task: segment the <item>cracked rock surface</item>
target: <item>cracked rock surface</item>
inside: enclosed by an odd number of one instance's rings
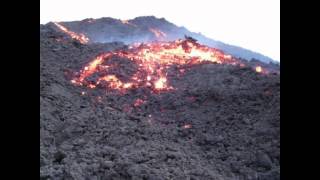
[[[104,89],[89,90],[85,87],[73,86],[68,78],[68,73],[74,70],[78,70],[99,53],[127,47],[122,43],[118,42],[111,43],[83,45],[69,39],[56,40],[64,35],[45,26],[40,26],[40,179],[90,180],[98,180],[116,179],[149,180],[187,179],[192,180],[243,180],[275,180],[280,179],[280,74],[261,75],[249,68],[242,68],[228,65],[212,64],[202,64],[189,68],[183,77],[175,77],[173,68],[170,82],[180,89],[172,92],[152,93],[146,89],[141,89],[130,91],[125,94],[114,92],[108,92]],[[145,98],[145,103],[137,107],[130,106],[138,98]]]

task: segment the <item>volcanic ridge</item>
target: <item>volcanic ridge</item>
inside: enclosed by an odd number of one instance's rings
[[[184,36],[177,32],[175,25],[164,20],[151,17],[141,17],[131,20],[118,20],[110,18],[93,19],[71,22],[52,22],[40,27],[40,179],[152,179],[156,180],[177,179],[231,179],[239,179],[265,180],[280,179],[280,68],[278,64],[257,59],[245,59],[215,47],[209,46],[188,33]]]

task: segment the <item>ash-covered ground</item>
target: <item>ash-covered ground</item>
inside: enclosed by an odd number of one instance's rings
[[[70,75],[81,68],[100,53],[128,47],[119,42],[103,44],[95,44],[83,45],[74,40],[66,39],[64,34],[46,26],[40,26],[40,179],[72,179],[81,180],[94,179],[98,180],[119,179],[137,179],[164,180],[171,179],[208,180],[243,179],[267,180],[280,179],[280,74],[263,74],[255,72],[252,68],[222,64],[204,63],[186,67],[183,76],[177,76],[175,66],[168,70],[168,77],[170,82],[177,90],[162,92],[154,92],[147,88],[140,88],[122,92],[111,90],[102,87],[94,89],[73,85],[70,81]],[[130,74],[132,69],[128,61],[114,59],[123,68],[117,70],[124,76]]]

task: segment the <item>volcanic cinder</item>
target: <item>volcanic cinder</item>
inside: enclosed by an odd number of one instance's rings
[[[192,38],[180,39],[173,41],[162,41],[164,34],[153,29],[154,33],[158,35],[161,41],[135,44],[129,46],[120,42],[102,43],[90,43],[90,39],[80,32],[71,28],[56,28],[52,24],[40,25],[40,179],[47,179],[164,179],[231,179],[280,179],[280,75],[278,67],[256,61],[251,61],[235,58],[219,50],[202,45]],[[121,21],[126,24],[131,21]]]

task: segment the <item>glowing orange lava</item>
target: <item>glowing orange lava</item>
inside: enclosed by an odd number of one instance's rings
[[[132,84],[133,83],[124,83],[119,80],[115,75],[108,75],[103,77],[102,77],[98,79],[97,84],[100,84],[102,80],[103,81],[108,82],[110,88],[115,89],[126,89],[131,88]]]
[[[89,40],[84,34],[80,33],[78,34],[74,32],[67,29],[67,28],[60,24],[56,22],[53,23],[61,30],[67,34],[73,39],[75,39],[79,41],[80,43],[85,44],[89,42]]]
[[[240,62],[240,67],[245,67],[245,64],[241,63]]]
[[[137,99],[136,99],[133,105],[136,107],[140,106],[145,103],[145,101],[139,98]]]
[[[261,73],[263,70],[261,66],[257,66],[255,69],[256,72]]]
[[[160,77],[154,84],[155,89],[160,90],[164,89],[169,88],[167,85],[166,81],[167,83],[167,81],[166,77]]]
[[[185,124],[184,126],[183,124],[183,129],[190,129],[192,127],[191,124]]]
[[[183,65],[200,64],[198,63],[207,62],[232,64],[234,65],[240,63],[238,61],[229,55],[224,54],[222,51],[202,45],[196,42],[188,40],[177,40],[170,42],[156,42],[145,44],[136,44],[125,51],[118,51],[105,53],[99,55],[86,65],[71,82],[74,84],[85,86],[93,89],[99,86],[103,86],[112,89],[123,91],[130,89],[142,87],[148,87],[158,92],[172,90],[176,89],[171,86],[167,76],[167,69],[172,65],[176,65],[179,67]],[[123,58],[133,62],[137,65],[137,71],[126,80],[116,74],[109,72],[109,68],[104,64],[114,57]],[[103,74],[95,81],[90,81],[86,79],[98,73]]]

